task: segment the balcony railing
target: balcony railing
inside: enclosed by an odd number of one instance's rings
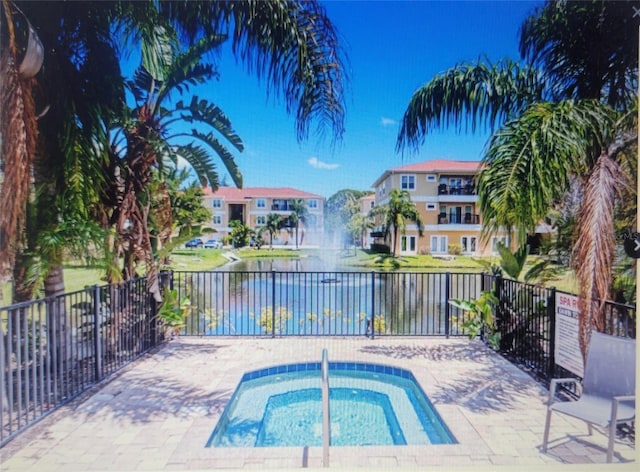
[[[449,186],[445,184],[440,184],[438,188],[438,195],[477,195],[476,189],[474,185],[470,184],[463,186]]]
[[[438,224],[470,224],[475,225],[480,224],[480,215],[476,214],[467,213],[463,214],[451,214],[441,213],[438,217]]]

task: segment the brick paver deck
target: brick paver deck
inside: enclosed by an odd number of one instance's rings
[[[419,338],[289,338],[281,339],[177,338],[157,352],[138,361],[88,394],[57,411],[0,449],[0,471],[63,472],[98,470],[195,470],[247,468],[321,468],[322,449],[318,447],[264,448],[206,448],[205,444],[244,372],[268,366],[305,361],[319,361],[322,349],[327,347],[330,361],[343,360],[386,364],[411,370],[458,441],[455,445],[331,447],[331,467],[368,468],[436,468],[443,470],[453,467],[539,466],[601,463],[605,461],[606,436],[597,431],[589,438],[585,423],[554,415],[552,424],[550,449],[545,455],[539,451],[544,426],[547,391],[526,374],[478,342],[465,339]],[[635,468],[636,452],[631,441],[617,440],[614,460],[618,468]]]

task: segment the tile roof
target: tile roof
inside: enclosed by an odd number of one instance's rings
[[[435,173],[442,172],[477,172],[481,166],[481,161],[465,161],[442,159],[435,159],[427,161],[420,162],[392,168],[384,171],[373,184],[372,187],[376,187],[381,182],[389,175],[404,172],[431,172]]]
[[[205,196],[214,196],[222,198],[226,200],[242,200],[254,198],[279,198],[284,199],[307,198],[312,198],[323,199],[323,196],[287,187],[274,188],[268,187],[252,187],[239,189],[235,187],[221,187],[213,193],[210,187],[205,187],[203,190]]]
[[[393,168],[389,170],[394,172],[403,171],[411,171],[434,172],[442,171],[446,172],[455,171],[478,171],[481,163],[480,161],[463,161],[440,159],[436,159],[428,161],[410,164]]]

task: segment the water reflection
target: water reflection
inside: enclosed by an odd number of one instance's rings
[[[368,323],[373,325],[376,334],[407,335],[431,335],[460,334],[459,323],[464,315],[448,305],[447,300],[453,298],[473,299],[481,292],[481,275],[464,273],[391,272],[327,270],[328,264],[320,258],[309,258],[242,261],[227,265],[217,271],[201,273],[179,273],[177,283],[182,296],[188,296],[195,310],[186,323],[185,334],[219,335],[365,335]]]

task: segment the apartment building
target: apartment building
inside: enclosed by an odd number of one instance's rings
[[[407,225],[406,235],[401,236],[397,249],[400,254],[448,254],[455,252],[470,255],[486,255],[494,253],[498,241],[509,244],[508,234],[496,234],[487,242],[479,240],[482,222],[479,209],[476,182],[480,167],[480,161],[461,161],[438,159],[429,161],[411,164],[386,170],[373,184],[375,191],[375,205],[379,206],[388,203],[391,189],[395,188],[408,191],[412,201],[420,213],[424,224],[423,237],[419,237],[416,224],[411,223]],[[376,242],[383,243],[384,228],[378,225],[372,233]],[[386,243],[391,244],[389,238]]]
[[[301,200],[306,203],[307,215],[304,222],[299,224],[299,243],[305,245],[318,245],[322,242],[323,231],[324,197],[314,194],[287,187],[282,188],[257,187],[240,189],[233,187],[220,187],[215,193],[209,188],[204,188],[203,205],[211,210],[212,218],[209,224],[222,237],[230,233],[231,229],[229,223],[233,220],[237,220],[253,229],[265,225],[268,213],[275,213],[286,219],[292,213],[291,205],[294,200]],[[274,244],[295,244],[295,234],[282,229],[274,238]]]

